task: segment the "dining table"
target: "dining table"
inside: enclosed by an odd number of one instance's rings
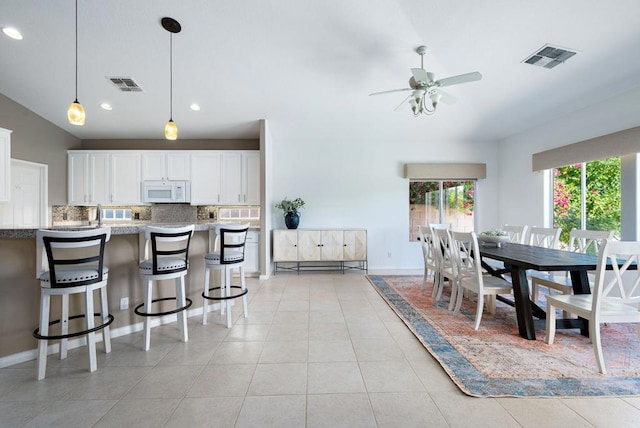
[[[574,294],[590,294],[588,272],[597,270],[597,255],[586,254],[515,243],[502,243],[498,245],[480,245],[479,249],[483,267],[492,275],[500,276],[509,273],[512,281],[514,301],[512,303],[515,309],[519,334],[525,339],[536,340],[536,326],[543,326],[547,313],[536,303],[531,301],[527,274],[527,270],[555,272],[562,271],[569,271]],[[581,318],[575,319],[557,319],[556,324],[557,329],[579,328],[582,335],[588,336],[588,321]],[[504,268],[496,268],[494,264],[487,263],[485,259],[491,259],[503,262]],[[504,297],[499,300],[505,301]]]

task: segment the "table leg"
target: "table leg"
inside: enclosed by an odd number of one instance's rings
[[[524,339],[534,340],[536,339],[535,332],[535,327],[533,318],[527,277],[526,274],[526,269],[522,269],[516,266],[510,266],[512,281],[515,306],[519,333]]]

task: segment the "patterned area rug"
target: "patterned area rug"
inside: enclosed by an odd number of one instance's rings
[[[436,303],[431,297],[433,284],[429,281],[423,288],[421,276],[383,276],[369,275],[368,279],[431,354],[436,358],[454,382],[466,394],[479,397],[522,396],[550,396],[573,397],[596,396],[627,396],[640,394],[640,342],[635,324],[621,324],[603,325],[601,330],[604,358],[608,375],[599,374],[590,340],[575,330],[557,330],[554,345],[544,344],[544,328],[536,332],[536,340],[525,340],[518,335],[514,308],[501,302],[497,302],[495,315],[485,312],[478,331],[472,330],[475,313],[475,302],[465,298],[460,314],[456,315],[447,310],[449,299],[447,286],[440,301]]]

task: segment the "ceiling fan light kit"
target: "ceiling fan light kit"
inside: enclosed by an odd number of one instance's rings
[[[411,68],[412,76],[409,80],[409,87],[373,93],[369,95],[378,95],[398,92],[413,91],[395,110],[399,109],[408,102],[415,117],[419,116],[423,114],[428,115],[435,113],[437,106],[441,101],[447,104],[452,104],[456,102],[456,98],[440,89],[442,87],[449,86],[481,80],[482,76],[478,71],[436,80],[434,73],[424,70],[424,56],[427,50],[427,46],[418,46],[415,51],[421,56],[421,68]]]

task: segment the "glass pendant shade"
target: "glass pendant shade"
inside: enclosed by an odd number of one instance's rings
[[[69,106],[67,114],[69,122],[73,125],[81,126],[85,124],[85,117],[86,119],[85,111],[82,105],[76,100]]]
[[[166,124],[164,132],[165,134],[166,139],[171,140],[176,140],[178,137],[178,130],[177,126],[171,118]]]

